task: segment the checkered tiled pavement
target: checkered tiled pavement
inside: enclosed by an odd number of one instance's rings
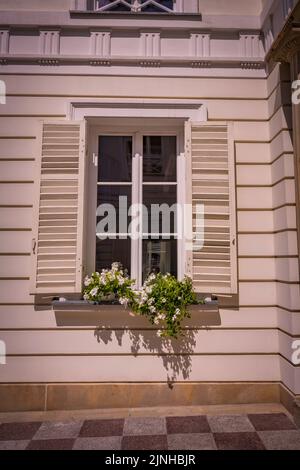
[[[21,450],[25,449],[40,450],[159,450],[259,450],[267,449],[300,450],[300,432],[285,413],[264,414],[200,416],[166,417],[111,419],[59,422],[38,422],[4,423],[0,424],[0,450]]]

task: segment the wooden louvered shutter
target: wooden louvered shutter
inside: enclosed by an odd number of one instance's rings
[[[82,288],[83,226],[85,153],[85,122],[60,122],[46,122],[42,123],[40,134],[40,151],[37,157],[36,193],[32,250],[31,294],[58,293],[80,293]]]
[[[236,220],[235,174],[234,157],[234,147],[232,123],[199,123],[187,122],[185,130],[186,137],[187,185],[187,198],[193,205],[193,215],[192,228],[194,236],[196,232],[196,204],[204,204],[204,245],[202,249],[197,250],[197,243],[193,244],[195,248],[187,253],[187,272],[193,279],[195,290],[200,293],[223,294],[237,294]]]

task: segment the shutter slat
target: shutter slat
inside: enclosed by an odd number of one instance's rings
[[[235,223],[235,189],[233,143],[230,124],[186,123],[186,152],[189,160],[188,167],[192,186],[188,188],[188,196],[193,205],[192,229],[194,234],[193,250],[188,253],[188,272],[192,275],[195,290],[202,293],[225,294],[237,292],[236,277],[236,249],[234,243],[236,234]],[[204,215],[197,218],[196,209],[197,205],[204,205]],[[204,233],[199,232],[200,228],[203,232],[203,216],[204,218]]]
[[[43,123],[40,148],[41,150],[38,180],[38,202],[35,213],[36,217],[35,238],[33,258],[32,293],[38,294],[49,293],[80,293],[82,284],[82,262],[83,212],[85,153],[85,123],[52,123]]]

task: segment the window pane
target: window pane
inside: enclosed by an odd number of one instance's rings
[[[177,202],[177,186],[163,185],[158,186],[154,185],[143,187],[143,204],[147,207],[147,212],[143,218],[143,233],[176,233],[176,209],[171,207]],[[147,219],[148,221],[148,228],[147,225]]]
[[[130,11],[130,6],[129,4],[128,6],[122,3],[111,7],[111,8],[106,11]],[[98,0],[98,8],[103,8],[101,7],[107,6],[113,3],[116,0]],[[128,0],[126,1],[130,4],[130,0]]]
[[[105,225],[105,232],[116,233],[127,233],[130,220],[128,214],[128,210],[131,204],[131,194],[132,190],[131,186],[98,186],[97,195],[97,232],[99,232],[99,223],[107,221],[108,212],[108,208],[103,206],[107,204],[112,205],[109,209],[109,226]]]
[[[149,12],[163,12],[166,10],[163,10],[155,5],[151,4],[148,5],[144,7],[142,11]],[[171,10],[173,10],[173,0],[156,0],[157,3],[166,7]],[[144,3],[148,0],[142,0],[142,3]]]
[[[97,239],[96,246],[96,271],[100,272],[103,268],[104,269],[110,268],[113,262],[121,262],[124,268],[128,270],[128,274],[130,275],[131,249],[131,241],[129,238],[125,240],[116,239],[118,240],[101,240]]]
[[[177,173],[176,168],[176,136],[144,136],[143,141],[143,177],[145,182],[176,182]]]
[[[169,273],[177,277],[177,244],[176,240],[153,240],[149,239],[143,240],[143,282],[149,274],[153,273],[160,273],[164,274]]]
[[[98,182],[130,182],[132,177],[132,137],[124,136],[99,136],[99,149],[98,172]]]

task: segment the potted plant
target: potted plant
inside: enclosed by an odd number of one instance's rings
[[[176,338],[182,334],[182,329],[181,325],[183,320],[190,317],[190,313],[188,309],[189,305],[204,303],[203,300],[199,302],[193,289],[192,280],[187,276],[181,281],[169,274],[150,274],[139,291],[134,288],[135,281],[130,279],[127,273],[119,262],[112,263],[111,270],[105,269],[100,273],[95,271],[91,276],[86,277],[84,283],[84,299],[95,304],[99,304],[102,302],[118,302],[126,308],[130,308],[131,312],[136,315],[144,316],[149,320],[151,324],[161,327],[156,334],[161,337],[171,337]]]

